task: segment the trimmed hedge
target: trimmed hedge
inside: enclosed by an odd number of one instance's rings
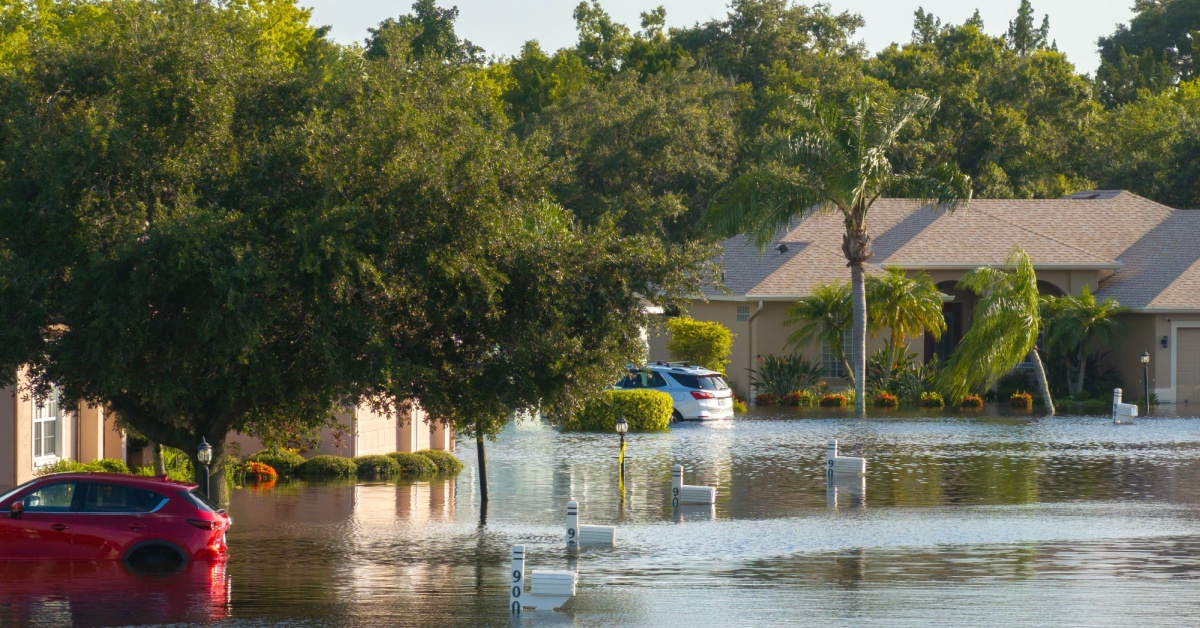
[[[306,461],[297,467],[295,472],[300,475],[311,478],[346,478],[355,477],[357,470],[357,466],[353,460],[339,456],[327,455],[318,455]]]
[[[438,468],[434,461],[428,457],[416,453],[398,452],[394,452],[386,455],[397,463],[402,477],[421,477],[434,475],[438,472]]]
[[[100,472],[130,474],[131,470],[123,461],[116,459],[101,459],[85,463],[72,459],[59,459],[53,463],[38,468],[34,475],[41,476],[56,473],[79,472]]]
[[[624,415],[630,432],[663,431],[668,429],[673,410],[673,403],[670,395],[661,391],[640,389],[641,390],[604,390],[600,398],[587,404],[582,411],[565,420],[562,425],[563,429],[569,431],[583,431],[614,432],[617,418]]]
[[[724,374],[732,351],[733,334],[729,329],[717,322],[695,320],[685,315],[666,320],[666,326],[670,334],[667,344],[667,349],[673,359],[687,361]]]
[[[400,465],[392,458],[386,455],[366,455],[356,457],[352,459],[357,467],[357,474],[361,477],[390,477],[400,472]]]
[[[272,468],[281,476],[289,476],[296,473],[296,469],[305,463],[305,459],[298,453],[287,450],[275,450],[269,449],[260,451],[246,458],[245,462],[256,462],[268,465]]]
[[[437,467],[438,473],[455,474],[461,472],[464,467],[463,463],[454,455],[446,451],[426,449],[415,452],[418,455],[424,456],[432,461]]]

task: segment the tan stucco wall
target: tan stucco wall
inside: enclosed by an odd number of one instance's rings
[[[348,457],[364,455],[380,455],[395,452],[410,452],[422,449],[439,449],[454,452],[454,430],[437,425],[432,428],[425,420],[425,411],[415,407],[401,411],[402,420],[398,420],[393,416],[375,411],[365,404],[351,410],[345,410],[336,415],[338,422],[347,428],[341,436],[342,447],[335,446],[337,439],[332,428],[326,428],[321,431],[319,449],[307,455],[336,455]],[[227,446],[233,446],[233,453],[243,456],[255,453],[263,449],[262,443],[257,439],[238,433],[231,433],[227,438]]]
[[[14,456],[15,484],[20,484],[33,479],[32,440],[32,422],[33,402],[31,398],[21,390],[22,383],[27,381],[23,372],[18,379],[18,386],[15,397],[14,444]]]
[[[0,493],[16,485],[16,436],[15,432],[17,404],[17,395],[15,386],[8,386],[0,390]]]
[[[84,405],[78,413],[78,452],[77,459],[83,461],[90,461],[105,458],[104,445],[105,429],[104,425],[105,421],[104,412],[100,409]]]
[[[355,411],[355,421],[353,427],[357,433],[354,442],[354,455],[382,455],[397,451],[397,436],[396,421],[386,414],[376,412],[365,406],[360,406]]]

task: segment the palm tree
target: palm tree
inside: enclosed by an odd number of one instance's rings
[[[1078,376],[1072,377],[1071,368],[1067,368],[1068,392],[1073,397],[1077,397],[1083,389],[1089,349],[1097,346],[1114,347],[1119,343],[1121,326],[1114,317],[1128,310],[1109,297],[1099,303],[1086,284],[1079,296],[1043,297],[1043,313],[1046,323],[1046,344],[1052,351],[1061,351],[1063,355],[1074,353]]]
[[[969,271],[958,282],[958,288],[971,290],[979,296],[973,311],[971,326],[951,355],[942,374],[942,388],[950,392],[956,401],[972,390],[981,387],[989,387],[1001,376],[1009,372],[1029,355],[1048,411],[1053,416],[1054,409],[1043,365],[1036,345],[1042,326],[1037,278],[1031,260],[1023,250],[1016,248],[1009,255],[1004,268],[981,267]]]
[[[905,271],[897,268],[887,268],[885,274],[871,276],[866,279],[866,297],[868,312],[868,326],[873,334],[886,327],[891,331],[891,346],[898,348],[906,347],[906,339],[927,331],[936,340],[946,328],[941,295],[927,273],[922,272],[910,278]]]
[[[824,106],[814,100],[803,103],[811,117],[809,131],[786,137],[772,145],[757,168],[738,177],[715,197],[709,218],[715,229],[724,236],[747,232],[762,251],[795,219],[821,212],[840,213],[846,226],[841,247],[851,270],[853,331],[853,377],[856,388],[856,413],[861,417],[865,410],[865,345],[867,317],[863,266],[873,253],[867,229],[867,215],[873,203],[885,193],[927,199],[950,211],[971,197],[970,179],[948,166],[922,173],[898,173],[891,161],[898,149],[900,132],[918,119],[931,116],[939,102],[917,93],[907,93],[888,103],[863,95],[852,98],[846,107]]]
[[[815,339],[827,344],[835,359],[843,366],[849,377],[853,379],[853,373],[843,350],[843,337],[853,323],[849,286],[840,282],[816,287],[807,297],[800,299],[786,310],[784,326],[798,328],[788,336],[786,346],[800,348],[807,345]]]

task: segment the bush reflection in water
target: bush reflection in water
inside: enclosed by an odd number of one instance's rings
[[[123,567],[3,566],[2,625],[114,625],[186,622],[249,625],[391,626],[507,624],[505,571],[513,542],[526,543],[532,568],[579,568],[579,593],[560,614],[528,614],[519,621],[529,625],[684,625],[845,622],[885,625],[941,623],[1036,624],[1190,624],[1200,613],[1200,595],[1193,585],[1200,567],[1200,419],[1147,418],[1132,426],[1115,426],[1105,417],[916,416],[859,421],[843,417],[803,418],[759,414],[732,422],[678,426],[669,433],[631,435],[623,500],[616,479],[616,434],[561,434],[543,423],[528,422],[511,427],[487,450],[491,504],[481,527],[472,442],[458,443],[467,469],[457,478],[414,483],[281,483],[273,488],[234,491],[229,565],[207,572],[195,570],[155,579],[128,573]],[[580,502],[583,522],[618,525],[618,548],[569,555],[562,546],[563,507],[571,497]],[[684,464],[689,483],[719,485],[717,506],[672,513],[669,498],[670,466]],[[824,441],[836,436],[846,454],[869,458],[866,482],[841,482],[829,492],[824,476]]]

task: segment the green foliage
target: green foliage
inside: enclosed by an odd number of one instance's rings
[[[901,346],[895,345],[888,341],[867,359],[866,378],[866,390],[873,392],[884,392],[896,389],[909,372],[920,360],[918,354],[907,354],[907,346]]]
[[[667,345],[667,349],[673,359],[684,361],[724,374],[732,351],[733,335],[728,328],[716,322],[700,321],[684,316],[669,318],[665,323],[670,335]]]
[[[1035,347],[1042,324],[1036,274],[1029,256],[1021,249],[1013,249],[1004,268],[982,267],[969,271],[958,282],[959,289],[968,289],[979,295],[973,310],[972,324],[952,354],[941,377],[940,388],[949,391],[953,399],[960,400],[970,391],[990,387],[1001,376],[1009,372],[1028,356],[1035,360],[1035,374],[1043,369]],[[1053,415],[1053,409],[1046,386],[1039,386]]]
[[[1192,0],[1176,0],[1160,2],[1141,1],[1133,3],[1136,14],[1128,26],[1120,24],[1112,35],[1099,37],[1101,64],[1097,77],[1101,87],[1101,96],[1109,105],[1136,98],[1136,89],[1140,87],[1152,91],[1167,90],[1178,83],[1190,81],[1195,75],[1195,56],[1200,40],[1196,33],[1200,28],[1200,4]],[[1141,57],[1136,62],[1130,63],[1129,54]],[[1131,65],[1140,71],[1130,73]]]
[[[417,0],[412,6],[413,14],[401,16],[397,19],[388,18],[377,27],[368,29],[370,35],[366,41],[364,55],[369,59],[381,59],[390,57],[403,60],[429,61],[468,64],[481,63],[484,50],[467,40],[460,39],[455,32],[454,25],[459,13],[457,7],[446,9],[437,7],[434,0]]]
[[[849,285],[837,283],[816,286],[809,295],[798,300],[786,310],[784,323],[785,327],[797,327],[788,337],[786,346],[797,349],[801,348],[815,341],[820,341],[829,347],[836,360],[841,363],[847,373],[854,373],[843,350],[842,338],[851,328],[853,320]]]
[[[463,463],[454,455],[448,451],[426,449],[415,452],[417,454],[428,458],[435,463],[439,474],[458,474],[464,467]]]
[[[418,478],[430,476],[438,473],[439,469],[436,463],[431,458],[416,453],[400,452],[394,452],[387,455],[397,463],[401,476],[407,478]]]
[[[740,399],[734,399],[733,404],[734,414],[744,414],[748,412],[748,409],[746,403]]]
[[[979,395],[969,394],[964,396],[960,404],[960,408],[965,409],[978,409],[983,407],[983,400]]]
[[[759,394],[771,394],[781,397],[810,388],[815,385],[822,375],[821,366],[810,363],[802,354],[794,353],[778,356],[770,353],[760,361],[757,369],[750,369],[750,383],[757,388]]]
[[[874,406],[880,408],[893,408],[897,407],[899,403],[898,398],[894,395],[885,391],[876,394],[873,400]]]
[[[613,432],[618,418],[624,415],[630,432],[649,431],[663,431],[668,429],[673,410],[673,403],[669,394],[655,390],[605,390],[599,398],[592,401],[580,412],[564,420],[562,426],[564,430],[579,431]]]
[[[386,478],[400,473],[400,466],[396,460],[386,455],[365,455],[354,457],[352,460],[356,466],[356,471],[358,476],[364,478]]]
[[[1046,347],[1048,352],[1071,357],[1074,368],[1066,369],[1068,392],[1073,397],[1079,396],[1084,390],[1089,357],[1092,351],[1100,347],[1116,349],[1119,345],[1121,326],[1115,317],[1127,311],[1111,298],[1098,303],[1086,284],[1079,296],[1042,297],[1042,314],[1046,328]]]
[[[353,460],[339,456],[327,455],[319,455],[307,460],[295,469],[295,473],[306,478],[351,478],[356,476],[357,466]]]
[[[246,457],[246,462],[257,462],[265,464],[275,469],[279,475],[286,477],[294,475],[299,467],[305,463],[305,458],[294,450],[266,449]]]
[[[929,333],[936,341],[947,326],[943,314],[941,294],[927,273],[921,272],[911,278],[905,270],[894,268],[886,268],[884,274],[868,276],[866,280],[866,297],[869,327],[873,334],[887,327],[891,332],[890,345],[897,347],[906,346],[907,339]]]
[[[762,250],[796,219],[822,212],[840,214],[846,229],[841,247],[851,269],[851,297],[854,338],[854,376],[857,414],[864,414],[865,344],[867,325],[863,263],[873,254],[866,224],[872,203],[883,194],[923,198],[949,211],[971,198],[970,179],[950,167],[907,169],[898,154],[900,134],[930,117],[940,102],[915,91],[893,98],[873,98],[865,94],[851,98],[848,103],[809,101],[804,106],[811,128],[778,139],[757,166],[737,178],[716,197],[709,215],[712,226],[724,236],[745,233]]]
[[[940,393],[931,391],[921,393],[920,402],[921,407],[926,408],[942,408],[946,405],[944,399]]]
[[[122,461],[114,459],[102,459],[84,463],[73,459],[62,458],[49,464],[37,468],[35,472],[36,477],[55,473],[84,472],[131,473],[129,467]]]

